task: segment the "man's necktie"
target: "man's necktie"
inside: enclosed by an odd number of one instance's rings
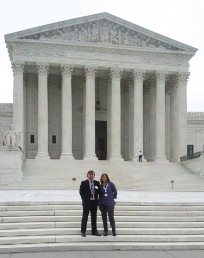
[[[90,184],[91,194],[91,199],[94,199],[94,184],[92,180]]]

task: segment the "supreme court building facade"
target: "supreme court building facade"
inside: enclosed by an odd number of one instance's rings
[[[143,28],[107,13],[93,15],[51,24],[6,35],[5,38],[13,69],[14,83],[13,124],[16,130],[21,133],[20,145],[28,159],[71,159],[129,160],[138,161],[138,154],[141,149],[146,160],[159,162],[176,161],[187,153],[187,82],[189,75],[189,61],[197,51],[197,49]]]

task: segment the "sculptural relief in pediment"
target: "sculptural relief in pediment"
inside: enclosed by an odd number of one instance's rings
[[[31,35],[22,38],[26,39],[45,40],[63,40],[73,42],[80,42],[95,43],[111,45],[120,45],[136,47],[157,48],[169,50],[183,50],[176,47],[146,35],[113,22],[106,19],[75,25],[70,26],[44,32]]]

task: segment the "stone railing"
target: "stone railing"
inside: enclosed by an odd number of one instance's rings
[[[180,162],[181,162],[194,159],[199,158],[204,152],[202,151],[194,153],[181,157],[180,158]]]

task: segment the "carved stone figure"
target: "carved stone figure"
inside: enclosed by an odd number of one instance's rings
[[[73,41],[77,41],[78,39],[78,32],[76,27],[74,28],[70,31],[69,38],[69,39]]]
[[[11,127],[11,129],[6,131],[3,137],[3,146],[11,147],[15,147],[18,146],[20,139],[20,132],[15,131],[13,127]]]
[[[127,30],[124,34],[123,32],[123,41],[124,45],[130,45],[130,43],[128,31]]]
[[[81,29],[79,33],[79,41],[84,41],[85,43],[88,39],[88,32],[85,27],[81,27]]]
[[[108,27],[106,22],[104,22],[102,27],[101,30],[101,37],[100,38],[102,43],[110,43],[109,34],[110,31]]]
[[[90,33],[90,41],[93,42],[97,42],[95,43],[99,42],[99,38],[100,34],[99,36],[99,30],[96,25],[97,24],[93,23],[93,27]]]
[[[112,30],[110,30],[110,38],[111,44],[119,44],[120,40],[119,39],[119,35],[116,29],[116,25],[115,27],[114,25]]]

